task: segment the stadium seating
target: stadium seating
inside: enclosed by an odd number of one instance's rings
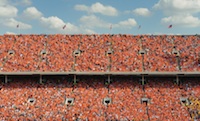
[[[199,116],[200,106],[199,108],[200,83],[197,79],[193,78],[182,81],[180,85],[178,85],[173,82],[173,78],[147,78],[147,83],[144,85],[138,82],[139,78],[123,77],[113,77],[111,84],[105,84],[105,78],[101,77],[86,77],[80,77],[77,83],[73,83],[72,78],[68,77],[62,79],[55,77],[48,77],[44,84],[40,84],[37,78],[33,77],[12,77],[10,83],[0,83],[0,120],[73,120],[121,120],[130,121],[128,120],[138,121],[142,120],[145,121],[149,120],[153,121],[160,120],[191,120],[200,118]],[[189,102],[183,100],[185,99]]]
[[[143,103],[141,103],[141,98],[143,97],[144,93],[144,92],[141,85],[140,85],[138,80],[134,79],[128,79],[124,80],[123,78],[116,78],[109,86],[109,96],[107,97],[111,97],[112,101],[112,104],[108,105],[107,113],[108,117],[107,119],[112,120],[135,120],[148,120],[148,116],[146,112],[146,105]]]
[[[109,57],[105,56],[107,49],[108,51],[109,46],[106,42],[109,40],[103,35],[96,35],[88,36],[84,35],[86,36],[81,36],[80,42],[79,45],[80,45],[78,49],[82,52],[81,53],[79,57],[78,55],[77,58],[75,68],[76,71],[93,71],[103,72],[107,71],[108,62],[108,58]]]
[[[111,39],[112,44],[113,54],[111,58],[111,71],[128,71],[141,72],[142,70],[142,57],[138,53],[140,49],[140,45],[138,37],[134,37],[130,35],[114,35]]]
[[[143,43],[143,47],[146,51],[148,53],[146,54],[144,59],[145,71],[160,71],[158,72],[165,71],[171,72],[176,71],[180,71],[177,68],[177,64],[175,56],[172,54],[173,44],[171,43],[171,39],[170,37],[160,36],[145,36],[142,39]]]
[[[81,72],[85,71],[90,72],[104,72],[108,71],[117,72],[151,72],[155,71],[160,72],[166,71],[168,72],[179,71],[183,72],[200,71],[200,55],[199,51],[200,47],[199,44],[200,36],[182,36],[162,35],[158,36],[150,35],[135,36],[131,35],[105,35],[62,35],[58,34],[56,35],[6,35],[0,36],[0,57],[1,61],[0,65],[1,69],[0,72],[18,72],[16,71],[25,72],[29,71],[49,72],[63,72],[74,71]]]
[[[4,82],[4,77],[0,74],[0,120],[70,120],[97,120],[102,121],[106,120],[111,121],[116,120],[131,121],[139,121],[178,120],[182,121],[189,120],[200,120],[200,82],[198,77],[179,77],[179,83],[175,81],[176,77],[145,77],[145,82],[141,83],[141,77],[119,76],[111,76],[111,83],[107,83],[107,76],[77,76],[77,82],[73,82],[73,77],[69,76],[64,77],[56,76],[44,76],[44,83],[39,83],[39,79],[38,75],[25,77],[23,76],[8,76],[8,83]],[[199,36],[159,35],[161,36],[147,35],[110,35],[106,34],[102,35],[63,35],[57,34],[55,35],[6,35],[0,36],[0,72],[93,72],[176,72],[193,72],[200,71],[200,57]]]
[[[163,78],[161,79],[157,78],[159,79],[150,79],[146,85],[145,86],[145,93],[147,96],[147,97],[151,99],[150,104],[148,104],[148,105],[150,120],[164,120],[168,119],[185,120],[190,120],[190,116],[188,112],[186,107],[181,105],[180,99],[182,96],[181,91],[178,86],[174,83],[172,79],[168,78],[168,79]]]

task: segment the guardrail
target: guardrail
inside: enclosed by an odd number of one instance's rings
[[[158,76],[166,76],[183,75],[187,76],[194,75],[200,75],[200,71],[196,72],[0,72],[0,75],[117,75],[115,76],[120,75],[128,75],[126,76],[131,75],[129,76],[133,75],[138,76],[136,75],[141,75]]]

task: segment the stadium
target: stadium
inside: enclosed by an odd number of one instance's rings
[[[47,2],[34,2],[30,0],[21,0],[17,1],[11,0],[0,0],[0,42],[0,121],[104,121],[200,121],[200,83],[199,79],[200,75],[200,35],[195,33],[198,29],[193,30],[189,27],[200,26],[200,20],[194,15],[198,15],[200,11],[200,3],[197,1],[183,0],[179,7],[173,4],[181,0],[154,0],[154,8],[162,10],[164,15],[169,16],[162,19],[157,28],[156,21],[151,16],[158,14],[153,9],[145,8],[140,8],[136,5],[132,12],[135,18],[131,18],[124,20],[120,19],[131,13],[126,9],[118,8],[120,3],[108,2],[103,1],[94,3],[88,2],[84,3],[70,2],[66,0],[60,1],[60,8],[65,10],[67,15],[76,18],[76,12],[70,11],[72,6],[75,11],[87,12],[88,15],[82,16],[80,20],[81,25],[64,21],[56,16],[45,17],[45,9],[50,10],[53,8],[45,8],[36,4],[47,4]],[[148,21],[154,21],[154,25],[150,25],[139,17],[149,17]],[[155,32],[158,30],[165,34],[148,34],[148,32]],[[61,5],[70,3],[67,10]],[[129,2],[123,4],[127,7],[133,7]],[[105,22],[111,18],[119,22]],[[20,16],[17,16],[17,11],[23,10]],[[144,1],[137,4],[148,6]],[[180,28],[183,23],[188,30]],[[48,2],[49,6],[53,5],[57,2]],[[179,32],[184,34],[170,34],[174,32]],[[148,31],[149,25],[153,28]],[[56,8],[55,13],[60,14]],[[193,23],[188,21],[196,19]],[[43,13],[35,8],[38,7]],[[159,27],[164,24],[165,28]],[[67,18],[62,18],[68,20],[74,21]],[[181,14],[184,10],[186,14]],[[7,32],[12,30],[17,32]]]
[[[1,53],[1,79],[3,83],[1,85],[1,120],[31,120],[35,119],[40,120],[159,120],[173,119],[180,120],[188,120],[199,119],[199,105],[200,83],[198,79],[200,69],[199,64],[200,60],[198,51],[199,49],[198,43],[200,36],[153,36],[145,35],[141,36],[125,35],[61,35],[7,35],[1,36],[1,49],[4,53]],[[152,44],[159,45],[161,46],[152,46]]]

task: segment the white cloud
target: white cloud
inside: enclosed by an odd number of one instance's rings
[[[0,6],[5,5],[6,5],[8,1],[6,0],[0,0]]]
[[[16,33],[12,32],[7,32],[4,34],[12,35],[16,35]]]
[[[39,11],[34,7],[30,7],[26,9],[23,11],[23,16],[24,16],[29,19],[38,19],[42,17],[42,13]]]
[[[0,5],[0,18],[6,18],[13,17],[17,16],[18,9],[16,7],[6,4],[6,2],[2,1],[2,3]]]
[[[159,0],[159,2],[154,5],[154,8],[163,10],[165,14],[169,15],[176,14],[191,14],[200,12],[200,0]]]
[[[196,27],[200,26],[200,19],[189,14],[187,15],[178,15],[166,17],[161,20],[162,23],[174,24],[176,26],[191,27]]]
[[[31,25],[27,24],[24,23],[16,20],[13,18],[17,17],[17,15],[18,9],[14,6],[11,5],[11,1],[7,0],[0,0],[0,25],[12,28],[16,28],[18,24],[21,30],[22,29],[28,29],[32,28]]]
[[[91,15],[87,16],[82,16],[80,19],[81,24],[82,22],[82,26],[89,28],[105,28],[109,29],[111,24],[113,28],[127,28],[129,29],[137,25],[137,22],[134,20],[136,19],[130,18],[127,20],[121,21],[117,23],[113,24],[114,23],[107,22],[94,15]]]
[[[30,29],[33,27],[30,25],[16,20],[13,18],[17,17],[17,15],[18,9],[14,6],[11,5],[14,3],[11,3],[15,1],[5,0],[0,0],[0,25],[12,28],[17,28],[17,25],[19,25],[19,28],[22,29]]]
[[[111,23],[106,22],[102,20],[98,17],[97,17],[94,15],[90,15],[88,16],[83,16],[80,18],[80,22],[81,22],[83,26],[90,28],[96,28],[94,27],[103,28],[109,28],[107,27],[111,25]]]
[[[75,5],[74,9],[75,7],[75,10],[84,11],[89,11],[89,7],[85,5]]]
[[[6,1],[10,3],[8,4],[11,4],[15,6],[20,6],[18,5],[23,6],[28,6],[32,4],[31,0],[8,0]]]
[[[55,16],[50,16],[52,17],[44,18],[46,17],[41,17],[41,22],[45,25],[46,25],[50,28],[52,29],[59,28],[59,29],[63,27],[65,24],[61,19]]]
[[[110,6],[105,6],[100,3],[96,3],[92,5],[91,8],[94,13],[100,13],[104,15],[113,16],[117,16],[117,11],[114,7]]]
[[[200,26],[200,20],[199,18],[194,16],[195,14],[200,13],[200,0],[159,0],[159,2],[154,5],[154,8],[162,10],[163,12],[167,17],[162,18],[161,22],[163,23],[174,24],[175,26],[192,27],[196,27]]]
[[[6,19],[0,24],[4,24],[2,25],[9,27],[14,28],[18,27],[16,26],[19,25],[19,28],[22,29],[30,29],[33,27],[31,25],[18,21],[12,18],[8,19]]]
[[[146,8],[138,8],[134,10],[133,9],[133,13],[137,15],[143,16],[147,17],[145,16],[150,16],[151,14],[151,12]]]
[[[84,33],[89,34],[96,34],[96,32],[90,29],[84,29]]]
[[[115,24],[114,23],[114,27],[122,28],[126,28],[131,29],[131,28],[136,26],[137,24],[138,23],[134,20],[136,19],[130,18],[128,20],[120,21],[119,23]]]
[[[31,5],[32,4],[31,0],[21,0],[21,3],[25,5]]]
[[[68,33],[72,34],[79,33],[91,34],[95,34],[96,32],[90,28],[87,27],[89,26],[76,26],[71,23],[67,22],[65,22],[61,19],[56,16],[51,16],[47,18],[43,17],[41,17],[40,21],[42,25],[43,25],[53,33],[66,33],[64,34]],[[66,27],[64,30],[63,28],[65,24],[66,26]]]
[[[54,30],[58,32],[66,33],[65,32],[71,33],[75,33],[79,32],[78,26],[77,28],[75,25],[74,25],[70,23],[66,23],[61,19],[56,16],[50,16],[52,17],[44,18],[46,17],[41,17],[40,21],[43,25],[49,29]],[[66,25],[66,27],[63,31],[63,26]]]
[[[118,14],[117,8],[116,10],[114,7],[110,6],[106,6],[98,2],[97,3],[90,5],[92,6],[80,5],[75,5],[75,10],[84,11],[88,12],[89,13],[99,13],[103,15],[112,16],[117,16]]]

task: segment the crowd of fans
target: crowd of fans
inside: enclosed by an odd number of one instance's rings
[[[109,96],[112,100],[111,106],[110,104],[107,109],[108,117],[109,119],[114,120],[122,120],[126,121],[131,120],[137,121],[142,120],[148,120],[147,110],[146,108],[146,104],[141,102],[141,98],[144,96],[144,92],[142,87],[143,86],[139,84],[139,79],[134,79],[126,78],[120,77],[122,78],[116,77],[118,78],[113,79],[112,83],[109,86]]]
[[[128,71],[141,72],[142,70],[142,56],[139,54],[140,48],[141,45],[139,36],[123,35],[115,35],[111,38],[112,44],[113,54],[111,56],[111,67],[112,65],[111,71]]]
[[[106,82],[106,77],[81,77],[74,83],[72,77],[58,78],[47,78],[44,84],[37,83],[39,79],[35,77],[31,78],[25,78],[9,77],[8,83],[3,83],[4,78],[1,78],[0,89],[0,120],[92,120],[121,120],[125,121],[134,120],[132,121],[149,120],[153,121],[162,120],[196,120],[200,119],[200,83],[198,78],[190,78],[180,79],[181,83],[177,85],[173,78],[147,78],[142,86],[140,78],[118,77],[113,77],[110,83]],[[83,72],[105,72],[109,71],[118,72],[127,72],[166,71],[170,72],[177,71],[200,71],[200,42],[200,36],[181,36],[163,35],[159,36],[149,35],[136,36],[130,35],[63,35],[6,35],[0,36],[0,72],[67,72],[72,71]],[[182,102],[181,99],[187,99]]]
[[[150,119],[151,120],[155,121],[157,120],[174,119],[182,121],[185,120],[191,120],[190,114],[189,113],[187,109],[187,107],[181,105],[181,103],[180,99],[182,96],[181,90],[177,84],[174,84],[173,80],[168,78],[168,79],[163,78],[161,79],[157,78],[159,79],[151,79],[145,86],[145,93],[151,100],[150,99],[150,104],[148,104],[148,111]]]
[[[113,77],[110,84],[105,83],[106,77],[91,77],[90,79],[87,77],[78,77],[77,83],[74,83],[72,77],[59,78],[47,77],[46,81],[42,84],[39,83],[38,78],[34,77],[10,77],[9,83],[3,83],[3,79],[1,78],[2,83],[0,83],[0,120],[73,120],[108,120],[139,121],[176,120],[196,120],[200,119],[200,106],[199,108],[200,100],[199,96],[200,94],[200,82],[194,78],[188,79],[181,81],[179,85],[174,82],[172,78],[164,79],[166,78],[146,78],[147,82],[143,85],[140,83],[139,78],[125,77]],[[188,99],[188,103],[180,101],[181,98]],[[142,101],[142,97],[148,99],[148,101]],[[66,99],[74,99],[70,102],[66,101]],[[104,99],[109,99],[107,103]]]
[[[0,36],[0,68],[1,72],[6,72],[13,71],[11,72],[22,71],[49,71],[54,72],[77,71],[96,71],[100,72],[111,71],[131,71],[135,72],[150,71],[200,71],[200,48],[199,44],[200,37],[196,35],[197,36],[162,35],[158,36],[150,35],[123,35],[119,34],[115,35],[59,35],[6,35]]]
[[[174,46],[172,43],[173,40],[172,39],[170,36],[145,36],[142,38],[142,42],[143,48],[146,52],[146,55],[144,55],[144,65],[145,71],[180,71],[177,67],[178,67],[178,63],[177,63],[175,55],[172,53]]]
[[[109,61],[107,56],[106,55],[106,51],[108,51],[109,47],[109,40],[108,36],[104,35],[100,36],[101,35],[95,35],[91,36],[83,35],[80,40],[81,40],[79,45],[80,45],[78,49],[80,52],[80,56],[77,56],[75,68],[76,71],[96,71],[103,72],[107,71],[108,67],[107,68],[108,64]]]
[[[200,51],[199,53],[200,45],[200,37],[194,36],[176,36],[174,37],[173,37],[175,45],[177,46],[177,50],[180,51],[180,59],[181,57],[180,63],[182,71],[199,71],[200,69],[199,70],[200,64]]]

